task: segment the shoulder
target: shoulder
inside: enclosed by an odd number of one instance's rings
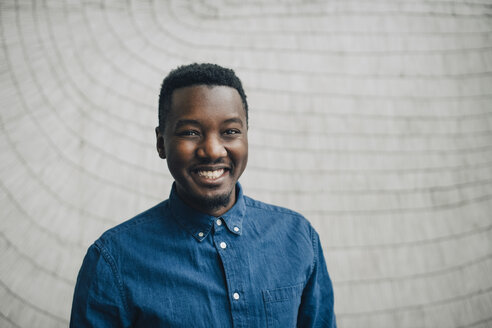
[[[303,217],[300,213],[294,211],[287,208],[259,201],[247,196],[244,196],[246,206],[251,208],[255,208],[262,211],[271,212],[288,215],[300,217],[304,218]]]
[[[305,217],[301,214],[295,211],[281,206],[270,204],[260,201],[259,201],[247,196],[244,196],[247,209],[283,216],[291,217],[303,222],[309,223]]]
[[[163,218],[167,216],[168,200],[165,200],[149,209],[128,220],[121,223],[107,230],[96,240],[95,244],[100,247],[120,238],[125,238],[132,235],[137,236],[139,232],[143,230],[154,229],[155,226],[163,223]]]
[[[294,228],[298,231],[306,234],[311,235],[315,232],[310,223],[303,215],[293,210],[281,206],[270,204],[256,200],[247,196],[244,196],[245,200],[245,204],[249,213],[265,222],[266,221],[276,225],[277,226],[286,226],[289,228]]]

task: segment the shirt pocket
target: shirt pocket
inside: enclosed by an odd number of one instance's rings
[[[298,311],[300,304],[304,284],[298,284],[298,285],[266,290],[262,291],[266,314],[267,324],[267,328],[273,328],[280,327],[285,328],[292,327],[296,327]]]

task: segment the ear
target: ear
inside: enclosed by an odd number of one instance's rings
[[[160,158],[165,159],[166,157],[165,149],[164,144],[164,139],[163,135],[158,127],[155,128],[156,136],[156,147]]]

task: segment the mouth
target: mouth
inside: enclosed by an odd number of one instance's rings
[[[222,167],[220,168],[198,168],[193,170],[192,172],[197,175],[199,179],[205,182],[215,182],[226,175],[229,171],[229,169],[227,168]]]

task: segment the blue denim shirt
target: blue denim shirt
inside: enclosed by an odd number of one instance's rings
[[[239,183],[236,205],[219,218],[198,212],[186,205],[178,196],[174,186],[169,199],[139,215],[107,231],[89,248],[78,276],[73,302],[70,327],[284,327],[336,327],[332,286],[327,270],[318,235],[306,219],[293,211],[257,201],[243,195]]]

